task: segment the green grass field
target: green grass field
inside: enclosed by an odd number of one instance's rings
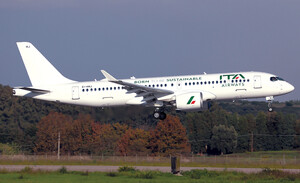
[[[176,176],[169,173],[163,173],[155,171],[128,171],[103,173],[99,172],[95,173],[83,172],[67,172],[66,170],[62,170],[55,172],[51,172],[33,171],[29,168],[25,168],[25,169],[19,172],[12,172],[0,171],[0,183],[18,183],[22,182],[27,183],[48,183],[52,182],[59,183],[79,183],[100,182],[118,183],[122,182],[131,183],[158,183],[175,182],[185,183],[202,182],[208,183],[223,182],[221,183],[232,182],[230,183],[239,182],[267,183],[276,182],[300,182],[300,174],[288,174],[277,170],[273,170],[267,169],[261,173],[255,174],[248,174],[233,172],[218,172],[202,170],[194,170],[186,172],[183,172],[183,176]]]

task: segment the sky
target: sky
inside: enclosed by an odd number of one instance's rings
[[[100,69],[105,70],[117,78],[166,76],[211,73],[251,71],[259,71],[271,73],[280,76],[295,86],[295,90],[289,94],[274,98],[279,101],[294,100],[300,100],[299,84],[300,66],[300,0],[294,0],[134,0],[34,0],[0,0],[0,84],[12,86],[32,86],[17,48],[16,42],[23,41],[31,42],[62,74],[73,80],[84,81],[103,79]]]

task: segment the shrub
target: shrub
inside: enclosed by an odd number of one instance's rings
[[[59,173],[64,174],[68,173],[66,167],[62,166],[64,167],[61,167],[58,171]]]
[[[121,166],[123,167],[119,167],[118,172],[133,172],[137,170],[133,167],[125,166]]]
[[[33,169],[30,167],[27,166],[20,171],[22,173],[33,173]]]
[[[18,179],[24,179],[24,175],[22,174],[18,176]]]
[[[138,171],[132,176],[136,178],[147,179],[153,179],[155,175],[155,172],[151,171]]]

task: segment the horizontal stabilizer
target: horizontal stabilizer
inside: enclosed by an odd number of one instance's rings
[[[27,87],[21,87],[16,89],[21,89],[33,92],[34,93],[38,93],[43,94],[50,93],[50,91],[48,90],[39,89],[35,88]]]

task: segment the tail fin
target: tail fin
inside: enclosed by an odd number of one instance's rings
[[[25,66],[31,82],[32,86],[38,86],[53,85],[57,84],[70,83],[75,81],[69,79],[65,77],[47,60],[31,43],[27,42],[17,42],[17,45]]]

